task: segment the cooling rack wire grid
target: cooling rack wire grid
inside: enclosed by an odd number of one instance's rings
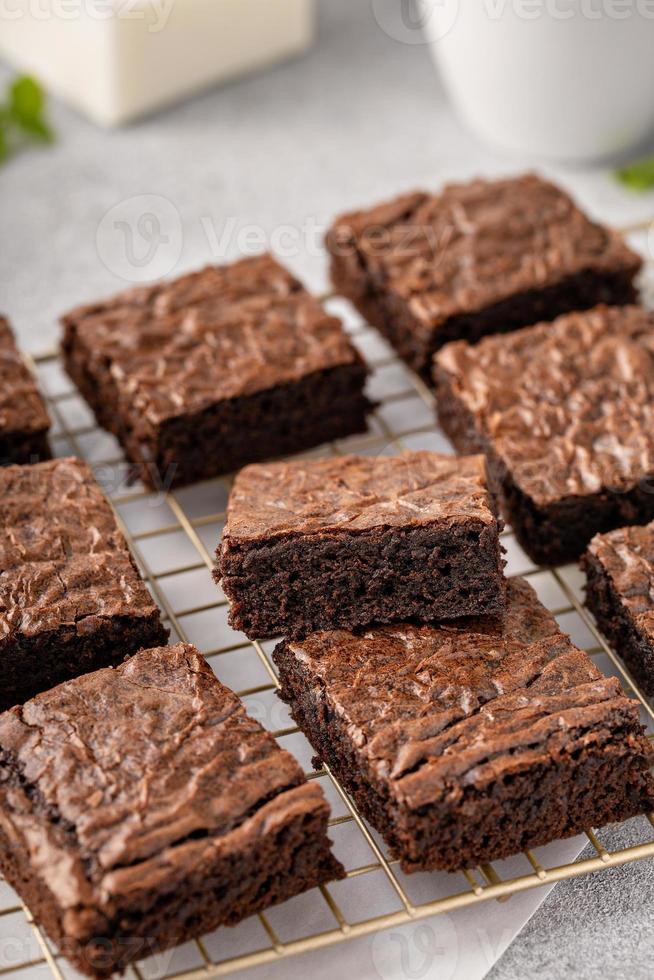
[[[556,863],[556,844],[457,874],[434,873],[406,876],[388,855],[384,843],[369,829],[329,769],[311,770],[312,751],[276,695],[277,679],[271,656],[275,641],[253,642],[229,628],[227,601],[211,579],[213,555],[224,522],[230,479],[225,477],[168,493],[153,494],[127,482],[127,467],[115,440],[97,427],[89,410],[67,378],[55,352],[34,357],[33,365],[47,398],[54,423],[53,446],[56,455],[75,454],[88,460],[113,504],[139,566],[170,627],[172,638],[197,644],[221,680],[236,690],[248,708],[301,762],[309,779],[319,780],[331,804],[330,835],[347,870],[347,880],[327,885],[291,901],[296,905],[291,916],[273,908],[231,929],[223,929],[169,953],[153,956],[129,968],[133,980],[195,980],[218,977],[398,925],[495,899],[503,902],[520,892],[592,872],[610,873],[611,867],[654,857],[654,814],[638,822],[639,843],[614,851],[603,846],[601,829],[586,834],[594,853],[571,863]],[[436,425],[433,395],[404,365],[375,330],[363,323],[341,299],[326,297],[326,306],[342,317],[373,371],[369,392],[378,403],[367,436],[357,436],[305,454],[307,458],[347,452],[392,454],[407,449],[453,450]],[[643,720],[654,738],[654,709],[599,632],[583,603],[582,577],[576,566],[548,569],[533,566],[508,529],[503,533],[508,575],[525,575],[566,632],[591,655],[602,672],[619,677],[626,691],[640,700]],[[13,954],[5,955],[0,975],[31,976],[32,967],[48,968],[58,980],[67,980],[75,973],[36,925],[11,889],[0,879],[0,937],[13,936]],[[650,222],[623,230],[642,246]]]

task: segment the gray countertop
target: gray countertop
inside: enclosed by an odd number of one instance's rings
[[[250,242],[255,250],[272,240],[287,242],[284,257],[314,288],[325,286],[325,262],[315,235],[337,212],[418,186],[437,186],[444,180],[518,171],[534,164],[530,160],[509,158],[479,145],[462,127],[448,106],[425,46],[399,43],[381,30],[368,0],[320,0],[319,38],[316,47],[304,58],[197,98],[136,125],[112,133],[99,130],[61,105],[52,106],[58,141],[52,148],[27,152],[0,169],[3,245],[0,257],[3,310],[10,315],[24,345],[35,351],[52,346],[57,337],[56,317],[68,307],[124,287],[120,266],[96,244],[106,213],[144,195],[172,205],[179,247],[178,270],[233,257]],[[654,946],[654,878],[650,861],[558,885],[489,975],[494,980],[538,978],[652,977]],[[591,210],[616,223],[626,223],[654,215],[654,197],[628,197],[603,170],[566,172],[549,166],[546,170],[571,187]],[[612,833],[623,847],[634,830],[629,825]],[[301,235],[282,236],[287,229],[302,229]]]
[[[573,977],[579,980],[627,980],[650,980],[654,973],[654,869],[652,860],[614,868],[609,872],[574,879],[558,884],[488,975],[488,980],[567,980]],[[637,820],[604,832],[605,846],[612,848],[632,846],[644,838],[636,830]],[[589,857],[594,853],[590,845],[582,856]]]

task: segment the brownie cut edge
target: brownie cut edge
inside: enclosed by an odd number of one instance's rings
[[[168,282],[133,289],[104,301],[78,308],[62,317],[65,368],[95,413],[98,423],[116,436],[139,476],[150,488],[167,489],[228,473],[258,460],[296,453],[324,443],[365,431],[372,406],[364,391],[368,369],[337,318],[331,315],[273,256],[265,254],[222,266],[211,266]]]
[[[160,612],[140,574],[111,508],[86,462],[70,457],[35,464],[0,468],[0,668],[2,672],[0,710],[6,709],[68,679],[101,667],[117,664],[141,648],[167,642],[168,631],[162,624]]]
[[[599,627],[624,662],[645,695],[654,697],[654,523],[644,526],[623,527],[593,538],[580,563],[587,576],[586,589],[586,602]]]
[[[5,317],[0,316],[0,466],[15,464],[27,464],[48,460],[51,456],[48,435],[51,424],[47,409],[36,382],[18,349],[9,323]]]
[[[513,178],[448,185],[438,195],[419,191],[337,218],[327,236],[334,289],[351,300],[364,317],[387,337],[403,359],[430,383],[432,355],[445,344],[461,339],[473,343],[486,334],[506,332],[601,303],[624,304],[638,300],[634,280],[643,262],[618,233],[589,219],[562,189],[532,173]]]
[[[360,811],[385,840],[404,871],[457,870],[498,859],[653,809],[654,785],[650,771],[654,755],[639,718],[638,703],[625,697],[616,678],[603,677],[586,654],[573,646],[524,580],[509,580],[507,614],[500,624],[484,619],[437,626],[396,625],[377,627],[357,636],[345,631],[325,631],[300,641],[284,640],[274,652],[282,689],[293,716],[319,756],[352,795]]]
[[[390,457],[354,456],[253,465],[237,475],[230,496],[225,530],[218,549],[214,576],[231,602],[230,623],[250,637],[301,636],[328,628],[357,629],[373,623],[407,619],[428,621],[480,614],[497,615],[504,610],[505,596],[500,528],[487,487],[483,457],[456,458],[423,451]]]
[[[93,978],[107,978],[132,962],[242,919],[325,881],[345,876],[331,852],[326,833],[329,808],[318,784],[307,782],[297,761],[248,715],[236,696],[219,682],[204,659],[190,645],[142,651],[119,668],[108,668],[68,682],[0,716],[0,870],[32,912],[35,920],[76,969]]]
[[[434,375],[439,423],[459,452],[485,452],[491,485],[498,495],[501,511],[527,554],[539,565],[558,565],[579,559],[594,534],[627,524],[644,524],[654,519],[654,315],[641,307],[598,307],[507,334],[484,338],[476,345],[454,342],[435,354]]]

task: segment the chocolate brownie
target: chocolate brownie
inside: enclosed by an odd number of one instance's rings
[[[226,266],[208,268],[167,283],[134,289],[107,301],[77,309],[63,318],[65,333],[63,346],[66,368],[93,409],[100,424],[115,434],[145,483],[164,488],[226,473],[261,459],[297,452],[330,440],[366,431],[366,414],[371,407],[363,392],[367,369],[336,318],[329,315],[299,282],[268,254]]]
[[[561,189],[533,174],[516,178],[449,185],[439,194],[411,193],[365,211],[342,215],[327,236],[334,287],[353,302],[367,320],[381,330],[409,365],[429,380],[432,354],[446,342],[462,339],[474,342],[484,334],[508,331],[573,310],[587,308],[602,302],[615,305],[636,300],[633,278],[641,267],[641,258],[629,249],[617,233],[590,220]]]
[[[475,620],[439,626],[396,625],[379,627],[358,636],[340,630],[318,633],[301,642],[285,640],[275,651],[284,698],[314,748],[349,791],[364,816],[381,833],[405,872],[436,869],[455,870],[497,859],[651,809],[654,804],[654,782],[649,771],[654,753],[639,721],[638,703],[623,696],[617,679],[603,677],[585,653],[573,646],[524,581],[510,580],[506,618]]]
[[[459,458],[427,452],[412,452],[393,457],[348,456],[310,461],[295,461],[246,467],[236,478],[229,500],[226,524],[214,575],[231,601],[230,623],[250,637],[302,636],[319,629],[349,628],[407,618],[423,621],[503,611],[504,585],[498,523],[487,488],[483,456]]]
[[[0,870],[32,912],[35,919],[78,970],[92,977],[107,977],[133,961],[240,919],[329,879],[343,877],[343,870],[330,851],[326,831],[329,809],[319,785],[307,782],[299,765],[246,711],[235,694],[219,682],[202,656],[189,644],[142,651],[123,665],[94,672],[61,685],[0,716]]]
[[[595,533],[630,523],[646,523],[654,518],[654,315],[639,307],[605,308],[564,316],[549,324],[541,324],[509,335],[485,338],[474,347],[461,341],[447,346],[435,356],[435,375],[439,421],[460,452],[485,451],[492,481],[499,489],[501,507],[526,552],[538,563],[552,565],[577,559]]]
[[[646,695],[654,696],[654,523],[644,526],[624,527],[593,538],[582,560],[582,565],[587,574],[587,604],[593,613],[601,630],[608,638]]]
[[[111,510],[86,463],[70,458],[24,466],[0,468],[0,670],[2,675],[0,710],[5,710],[64,680],[120,661],[143,647],[166,642],[168,633],[160,621],[160,613],[138,572]]]
[[[46,407],[35,380],[18,350],[8,321],[0,315],[0,465],[30,463],[49,459],[51,455],[47,437],[50,421]]]

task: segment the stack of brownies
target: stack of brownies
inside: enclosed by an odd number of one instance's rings
[[[419,193],[338,220],[328,237],[334,282],[435,389],[440,421],[462,456],[423,452],[265,462],[367,430],[366,365],[338,321],[269,255],[204,270],[72,311],[64,319],[64,358],[68,372],[146,486],[164,489],[244,468],[235,476],[215,573],[231,603],[231,623],[251,638],[282,637],[274,652],[282,695],[322,762],[338,777],[406,871],[462,869],[654,808],[653,754],[633,702],[566,637],[525,580],[505,579],[500,536],[503,514],[534,561],[550,564],[585,556],[590,606],[644,689],[654,693],[654,523],[654,431],[654,317],[639,307],[633,281],[641,262],[615,233],[591,221],[557,187],[529,176],[448,188],[438,196]],[[327,839],[328,806],[321,790],[254,720],[190,644],[166,645],[168,634],[111,509],[84,462],[48,459],[48,413],[3,321],[0,332],[0,500],[0,653],[3,669],[0,724],[0,869],[57,945],[83,973],[104,978],[129,963],[345,874]]]
[[[462,869],[649,810],[654,803],[654,784],[648,772],[654,756],[640,724],[638,705],[624,696],[617,679],[603,677],[586,654],[574,646],[523,579],[503,579],[499,530],[481,456],[449,457],[420,451],[387,458],[356,457],[247,466],[235,479],[216,572],[232,604],[231,623],[251,637],[287,636],[274,651],[282,695],[318,755],[347,788],[363,814],[382,835],[404,870]]]

